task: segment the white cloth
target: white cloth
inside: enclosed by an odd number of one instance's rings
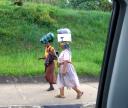
[[[62,64],[59,68],[59,71],[57,79],[57,84],[59,88],[65,87],[69,88],[78,87],[79,86],[79,82],[78,77],[73,65],[70,63],[68,63],[67,66],[67,71],[65,76],[62,75],[62,70],[63,66]],[[64,62],[65,60],[71,62],[71,52],[68,50],[66,49],[62,51],[59,56],[58,61],[60,63]]]
[[[65,50],[61,52],[58,58],[58,62],[61,63],[65,62],[63,61],[67,61],[71,62],[71,52],[69,50],[65,49]]]

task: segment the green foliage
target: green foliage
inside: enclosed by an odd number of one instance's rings
[[[57,5],[58,6],[62,8],[67,8],[68,6],[65,1],[66,0],[58,0]]]
[[[87,2],[89,0],[70,0],[70,3],[73,8],[77,8],[80,4]]]
[[[98,1],[87,1],[85,2],[84,2],[78,5],[77,8],[80,9],[93,10],[100,10],[99,3]]]
[[[72,36],[73,42],[71,43],[72,55],[72,59],[76,69],[79,75],[91,75],[98,76],[99,74],[103,56],[104,47],[106,39],[106,35],[108,28],[108,24],[110,16],[110,12],[92,11],[87,11],[67,9],[62,9],[48,5],[30,3],[26,3],[21,7],[15,6],[10,5],[10,1],[0,1],[0,22],[1,20],[0,27],[0,75],[10,75],[14,76],[25,75],[41,75],[44,70],[43,61],[37,61],[38,57],[42,57],[44,53],[44,48],[40,42],[41,36],[49,32],[54,32],[55,36],[56,36],[57,29],[64,27],[68,27],[72,32]],[[58,45],[56,40],[53,45],[59,50]]]
[[[68,0],[70,1],[69,4],[65,5],[64,4],[66,2],[63,2],[59,3],[64,5],[61,6],[65,7],[77,9],[90,10],[100,10],[107,11],[111,11],[112,7],[112,3],[111,5],[107,0]]]
[[[106,11],[111,11],[112,9],[112,4],[107,1],[109,0],[100,0],[100,4],[99,5],[102,10],[104,11],[108,10]]]

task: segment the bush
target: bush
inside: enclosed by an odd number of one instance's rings
[[[99,10],[99,2],[97,1],[87,1],[85,2],[84,2],[78,5],[77,8],[80,9],[93,10]]]
[[[81,4],[87,2],[89,0],[70,0],[70,6],[71,4],[72,8],[76,8]]]
[[[56,21],[52,16],[52,14],[55,10],[51,8],[48,6],[43,6],[43,4],[41,10],[40,7],[35,6],[34,8],[29,5],[27,6],[29,7],[16,8],[12,11],[16,14],[15,15],[14,17],[17,17],[23,19],[31,23],[35,23],[41,26],[43,25],[44,26],[50,26],[48,27],[52,26],[56,26]],[[17,16],[16,15],[17,13]]]
[[[69,2],[68,4],[66,0],[58,0],[57,5],[58,6],[62,8],[69,8],[67,7],[71,8],[71,5],[70,7]]]
[[[69,0],[69,3],[66,3],[66,0],[63,0],[59,2],[59,6],[63,8],[66,8],[64,7],[68,8],[67,7],[70,8],[78,9],[91,10],[100,10],[107,11],[111,11],[112,7],[111,3],[110,3],[106,0]]]
[[[112,4],[110,3],[106,0],[100,0],[100,2],[99,6],[101,10],[106,11],[111,11],[112,9]]]

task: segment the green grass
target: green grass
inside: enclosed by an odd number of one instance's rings
[[[43,47],[39,41],[42,35],[48,32],[54,32],[56,37],[56,30],[62,27],[67,27],[71,29],[73,42],[71,43],[72,55],[73,55],[72,60],[79,75],[87,75],[98,76],[100,71],[106,39],[110,15],[111,14],[107,12],[95,11],[82,11],[67,9],[62,9],[54,6],[30,3],[23,4],[25,5],[21,7],[11,5],[11,4],[8,0],[0,1],[0,57],[0,76],[20,76],[37,75],[41,75],[44,70],[43,62],[36,60],[43,55],[44,51]],[[54,45],[59,50],[56,38]]]

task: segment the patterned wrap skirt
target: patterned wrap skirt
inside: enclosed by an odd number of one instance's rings
[[[73,65],[70,63],[68,63],[67,66],[67,71],[66,75],[63,76],[62,74],[62,70],[63,64],[61,67],[60,65],[59,72],[57,78],[57,84],[59,88],[65,87],[70,88],[79,87],[79,80],[76,72]]]
[[[51,84],[56,84],[56,79],[55,70],[55,66],[54,62],[50,64],[46,67],[44,68],[46,68],[45,73],[45,77],[46,81],[50,83]]]

